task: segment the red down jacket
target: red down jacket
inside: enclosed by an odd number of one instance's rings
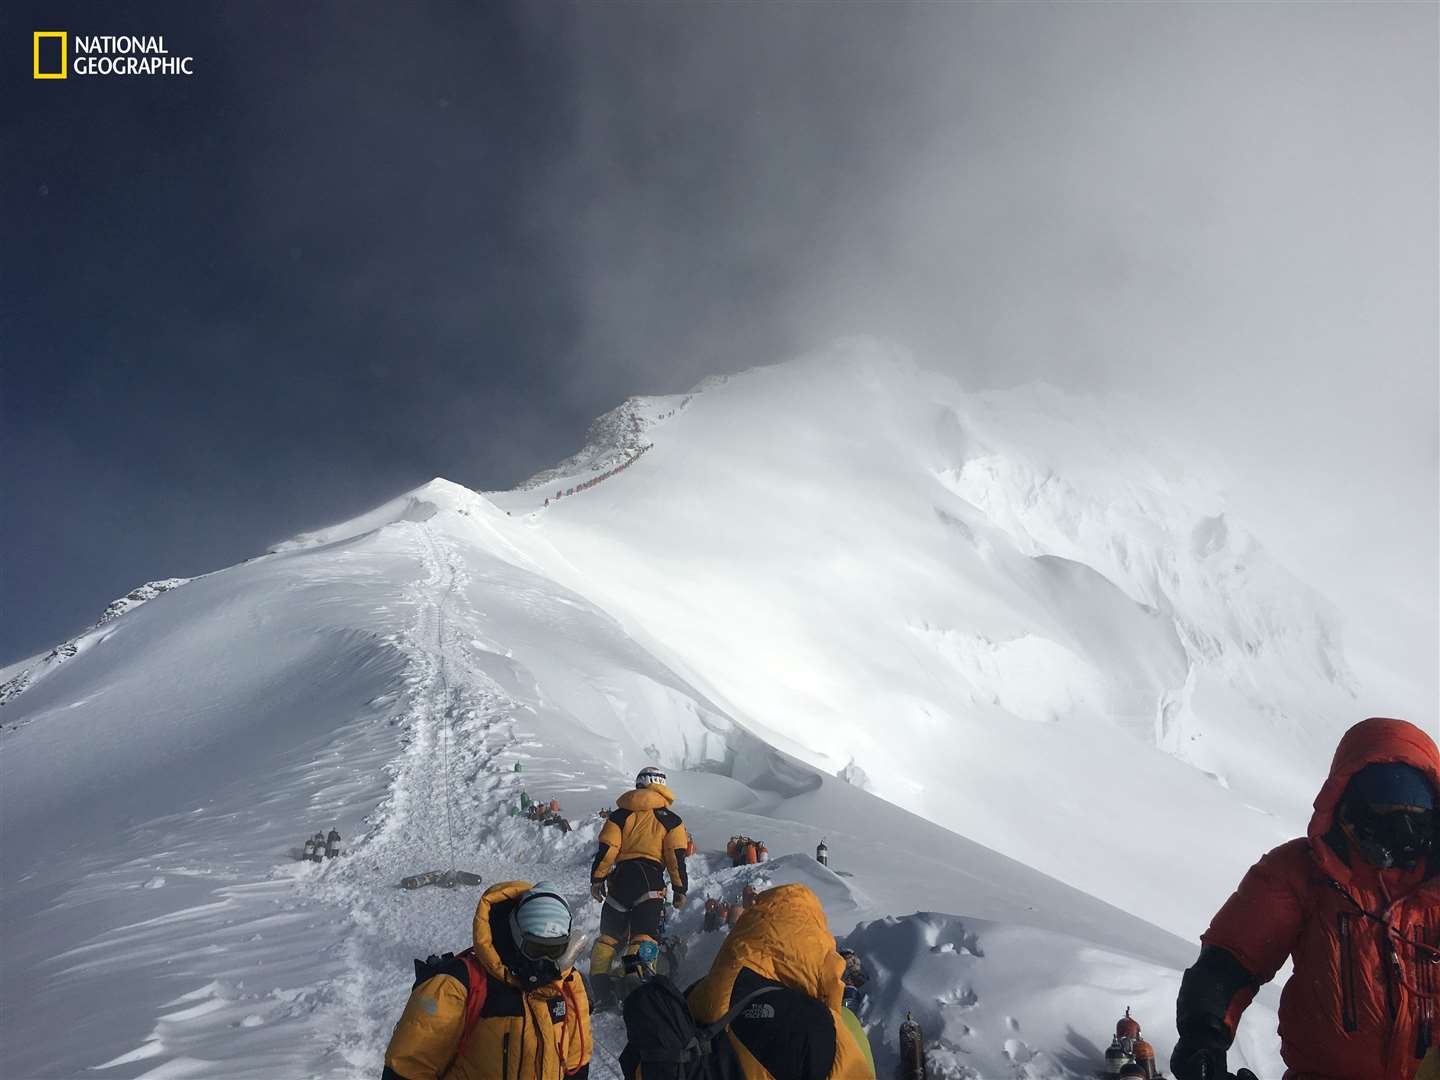
[[[1340,741],[1326,782],[1315,801],[1307,837],[1289,842],[1262,857],[1216,916],[1201,942],[1228,950],[1260,984],[1270,980],[1288,957],[1293,957],[1295,972],[1282,993],[1279,1028],[1287,1080],[1342,1078],[1349,1080],[1411,1080],[1428,1047],[1440,1041],[1440,857],[1410,871],[1378,870],[1355,855],[1348,864],[1333,845],[1336,808],[1351,777],[1370,762],[1404,762],[1423,770],[1440,793],[1440,750],[1422,729],[1401,720],[1370,718],[1352,727]],[[1224,1020],[1231,1033],[1256,990],[1248,986],[1234,995]]]

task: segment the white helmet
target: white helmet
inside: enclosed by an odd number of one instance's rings
[[[666,773],[657,766],[647,766],[636,775],[635,788],[640,789],[655,785],[668,785],[668,779]]]

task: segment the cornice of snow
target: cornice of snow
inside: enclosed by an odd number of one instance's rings
[[[437,476],[424,484],[392,499],[356,517],[315,530],[299,534],[271,546],[268,550],[270,554],[283,554],[340,542],[368,534],[395,523],[428,521],[442,510],[472,509],[481,506],[491,506],[484,496],[464,486]]]

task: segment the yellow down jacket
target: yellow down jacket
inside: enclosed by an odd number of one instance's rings
[[[531,884],[518,881],[493,885],[481,897],[474,918],[474,953],[486,980],[484,1004],[460,1057],[455,1057],[464,1025],[468,975],[463,961],[457,960],[413,990],[386,1051],[384,1080],[537,1080],[581,1080],[587,1075],[592,1046],[588,1002],[580,976],[570,967],[555,982],[527,989],[509,967],[519,958],[507,927],[511,909]]]
[[[681,819],[669,808],[674,801],[674,794],[665,785],[653,784],[648,787],[625,792],[617,800],[617,810],[611,812],[599,834],[599,849],[592,868],[592,881],[603,880],[617,862],[644,859],[661,865],[668,871],[672,885],[683,894],[689,887],[684,864],[688,835]]]
[[[779,1076],[767,1069],[759,1057],[784,1058],[798,1039],[813,1047],[833,1047],[833,1060],[806,1063],[807,1074],[840,1080],[873,1080],[875,1072],[867,1047],[862,1047],[842,1012],[844,960],[840,957],[818,897],[804,885],[787,884],[762,892],[724,941],[708,975],[690,991],[689,1002],[696,1021],[709,1024],[718,1020],[730,1009],[733,992],[737,999],[753,987],[772,982],[814,1000],[797,1014],[780,998],[756,998],[760,1016],[771,1003],[778,1020],[788,1013],[797,1019],[776,1033],[776,1039],[789,1046],[762,1046],[763,1033],[750,1046],[737,1034],[738,1020],[727,1032],[746,1080],[792,1080],[791,1075]]]

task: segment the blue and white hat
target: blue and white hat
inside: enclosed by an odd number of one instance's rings
[[[526,958],[533,960],[559,960],[569,948],[572,925],[572,911],[553,883],[539,881],[520,897],[510,917],[510,927],[515,944]]]

